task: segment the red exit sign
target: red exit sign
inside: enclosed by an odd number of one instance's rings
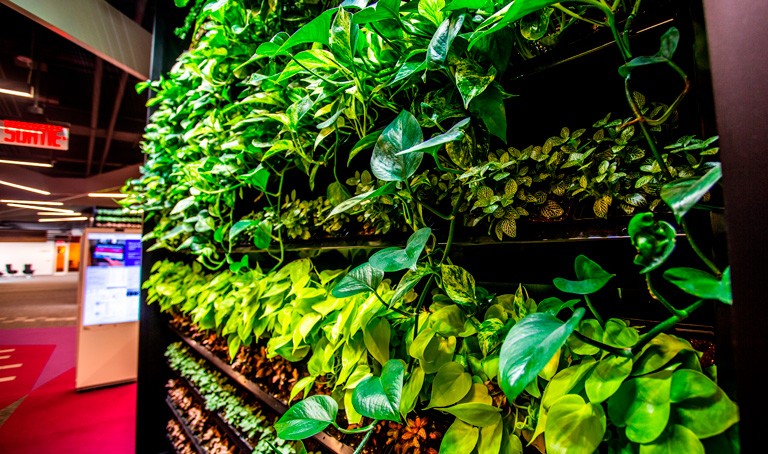
[[[56,125],[24,122],[11,120],[0,120],[0,144],[28,147],[62,150],[68,150],[69,140],[69,128]]]

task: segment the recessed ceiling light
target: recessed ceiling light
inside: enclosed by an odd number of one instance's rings
[[[27,191],[44,195],[50,195],[51,193],[47,191],[26,186],[9,182],[8,181],[0,180],[0,184],[16,188]]]
[[[53,164],[49,163],[34,162],[28,161],[22,161],[10,160],[0,159],[0,163],[7,164],[28,166],[43,167],[49,168],[53,167]]]

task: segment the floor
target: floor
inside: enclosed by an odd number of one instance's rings
[[[77,333],[77,273],[59,276],[7,277],[0,278],[0,453],[8,454],[45,453],[80,454],[126,454],[135,452],[136,404],[136,384],[132,383],[80,391],[75,391],[75,377]]]

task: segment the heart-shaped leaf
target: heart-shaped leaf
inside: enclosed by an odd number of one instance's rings
[[[454,415],[459,419],[469,424],[480,427],[485,427],[496,423],[500,412],[500,408],[488,404],[476,402],[469,402],[467,403],[461,403],[445,408],[441,408],[438,410]]]
[[[588,403],[579,395],[569,394],[558,400],[550,409],[547,415],[546,430],[546,449],[549,454],[591,454],[595,452],[603,439],[607,426],[605,414],[600,404]]]
[[[565,302],[556,297],[548,297],[538,303],[537,312],[544,312],[548,311],[554,315],[557,316],[560,311],[564,309],[573,307],[576,304],[582,300],[578,299],[572,299]]]
[[[436,157],[436,152],[442,145],[463,139],[465,134],[463,130],[469,123],[471,119],[467,118],[457,123],[450,129],[444,133],[440,134],[407,149],[401,151],[396,154],[401,155],[406,155],[416,153],[426,153]]]
[[[369,263],[374,267],[386,272],[393,272],[405,269],[415,270],[420,255],[430,237],[431,231],[430,227],[425,227],[416,231],[410,236],[404,249],[393,247],[381,250],[373,254],[369,259]]]
[[[664,278],[689,294],[702,298],[715,299],[727,304],[732,304],[732,300],[730,278],[730,268],[727,268],[723,275],[722,280],[711,274],[698,269],[686,267],[669,268],[664,273]]]
[[[440,265],[444,289],[446,293],[452,300],[458,304],[467,305],[472,305],[476,304],[475,286],[475,281],[471,274],[467,272],[464,268],[454,265]]]
[[[445,407],[456,403],[464,397],[470,390],[472,386],[472,379],[469,373],[465,372],[464,366],[454,361],[452,361],[443,365],[438,371],[432,383],[431,398],[427,408],[438,407]]]
[[[514,400],[547,364],[558,349],[563,346],[568,337],[578,325],[585,312],[584,308],[577,308],[570,319],[564,323],[548,312],[531,314],[525,317],[511,328],[501,348],[499,368],[499,379],[502,389],[510,401]]]
[[[672,210],[678,223],[682,221],[683,216],[693,208],[701,199],[722,177],[722,171],[720,163],[716,163],[706,174],[699,178],[695,178],[681,179],[664,185],[660,193],[662,199]]]
[[[403,110],[394,121],[387,126],[376,141],[371,159],[371,165],[372,173],[378,178],[385,181],[403,181],[415,173],[422,160],[422,153],[411,153],[404,155],[397,154],[422,142],[423,138],[421,128],[417,120],[410,112]]]
[[[329,396],[323,395],[313,395],[295,404],[287,410],[279,420],[274,425],[278,436],[285,440],[299,440],[310,437],[324,430],[327,426],[335,421],[338,410],[338,405],[334,399]]]
[[[379,269],[372,267],[368,262],[357,267],[351,271],[333,288],[332,295],[338,298],[352,296],[366,291],[375,292],[377,288],[383,279],[384,272]]]
[[[593,293],[599,290],[615,275],[607,272],[595,262],[583,255],[579,255],[575,260],[575,271],[578,281],[573,281],[562,278],[556,278],[552,281],[555,287],[564,292],[584,295]]]
[[[626,426],[626,435],[629,440],[638,443],[647,443],[652,441],[662,434],[668,423],[671,411],[670,394],[672,371],[662,371],[625,381],[618,390],[608,401],[608,414],[611,420],[619,427]]]
[[[728,397],[720,387],[701,372],[688,369],[681,369],[673,372],[670,399],[674,402],[673,410],[677,416],[676,420],[692,431],[700,438],[708,438],[722,433],[739,420],[738,407]]]
[[[444,434],[443,439],[441,443],[439,452],[443,454],[470,454],[477,444],[479,437],[479,429],[456,419]]]
[[[354,409],[362,415],[374,419],[400,422],[399,410],[402,396],[405,365],[404,361],[392,359],[383,366],[381,377],[370,377],[358,384],[354,391],[352,400]]]
[[[388,182],[380,187],[347,199],[337,205],[330,213],[328,217],[344,212],[358,205],[366,200],[375,198],[376,197],[393,193],[395,189],[393,182]]]

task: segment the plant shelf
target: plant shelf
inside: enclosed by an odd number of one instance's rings
[[[175,420],[178,422],[187,438],[194,448],[197,453],[202,454],[206,454],[207,452],[200,444],[197,438],[192,431],[188,425],[186,420],[181,414],[175,405],[171,400],[170,397],[166,397],[166,403],[170,410]]]
[[[286,405],[264,390],[257,384],[253,382],[240,373],[235,370],[228,364],[219,358],[202,345],[179,332],[175,331],[179,338],[202,357],[235,382],[273,410],[279,415],[283,415],[288,408]],[[316,441],[329,450],[334,453],[345,454],[350,454],[354,452],[353,448],[343,443],[323,431],[313,437]]]
[[[219,412],[210,410],[210,420],[215,424],[216,424],[237,447],[239,452],[244,453],[251,453],[254,448],[237,429],[229,424],[229,423]],[[197,403],[205,407],[205,399],[194,385],[186,378],[180,375],[177,375],[177,379],[183,383],[190,391],[190,392]]]

